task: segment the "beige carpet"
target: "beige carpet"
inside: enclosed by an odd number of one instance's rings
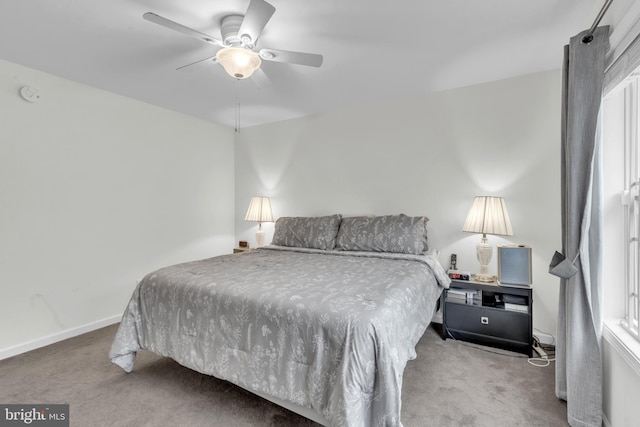
[[[140,352],[133,373],[127,374],[109,361],[107,355],[117,326],[111,326],[0,362],[0,403],[70,403],[70,426],[193,426],[312,426],[316,424],[226,382],[191,371],[166,358],[161,358],[146,351]],[[566,426],[566,405],[554,396],[554,365],[544,368],[531,367],[523,356],[512,353],[496,354],[493,349],[440,338],[437,330],[430,326],[417,347],[418,358],[407,365],[404,378],[402,418],[404,426],[462,427]]]

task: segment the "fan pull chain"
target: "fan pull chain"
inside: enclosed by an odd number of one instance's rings
[[[235,128],[235,132],[238,133],[240,132],[240,106],[238,94],[239,83],[240,79],[236,79],[236,96],[235,94],[236,107]]]

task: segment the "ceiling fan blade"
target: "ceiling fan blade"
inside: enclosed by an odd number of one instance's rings
[[[179,67],[175,70],[179,70],[198,64],[207,61],[211,60],[213,62],[217,62],[216,57],[217,56],[212,56],[214,57],[209,57],[190,63]]]
[[[257,68],[253,73],[251,77],[251,79],[255,84],[258,89],[263,89],[267,87],[271,86],[272,82],[271,81],[267,76],[262,68]]]
[[[271,49],[262,49],[258,52],[261,58],[268,61],[281,62],[317,67],[321,67],[323,60],[323,56],[318,54],[305,53],[299,52],[281,50]]]
[[[267,23],[275,12],[275,7],[263,0],[251,0],[237,35],[243,43],[251,44],[254,46]]]
[[[214,45],[223,47],[224,45],[221,41],[209,35],[190,28],[178,23],[158,15],[152,12],[143,13],[143,18],[149,21],[181,33],[201,40]]]

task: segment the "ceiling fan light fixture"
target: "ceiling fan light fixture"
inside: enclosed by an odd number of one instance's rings
[[[260,67],[261,61],[259,55],[252,51],[244,48],[236,47],[227,47],[219,50],[216,55],[217,62],[221,64],[227,73],[231,76],[237,79],[244,79],[250,77],[256,69]]]

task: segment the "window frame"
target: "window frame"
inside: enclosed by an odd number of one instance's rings
[[[640,343],[640,201],[640,115],[640,77],[638,73],[633,73],[622,83],[624,110],[624,187],[622,193],[622,202],[624,210],[623,238],[625,242],[624,247],[624,317],[620,323],[624,330]]]

